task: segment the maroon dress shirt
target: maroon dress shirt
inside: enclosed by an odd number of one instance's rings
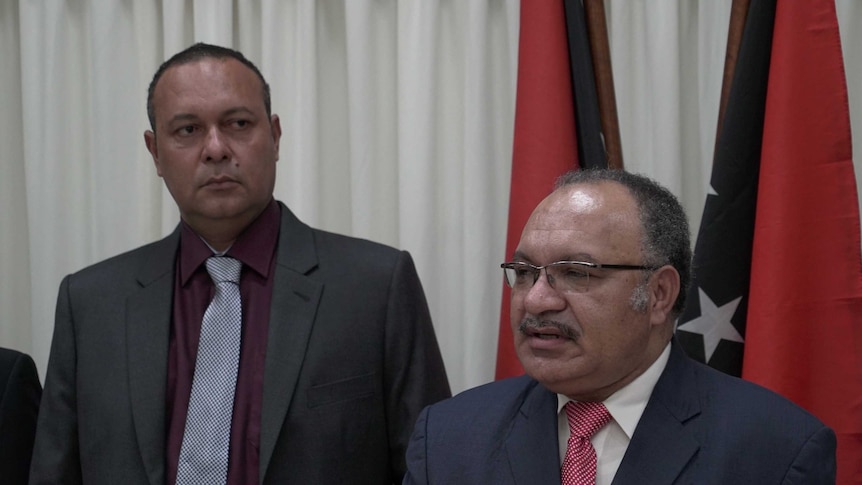
[[[231,431],[227,485],[257,485],[259,481],[259,453],[264,366],[280,220],[280,209],[274,199],[261,214],[236,240],[226,254],[243,262],[240,280],[240,290],[242,301],[242,339]],[[179,455],[183,437],[203,315],[214,294],[214,285],[208,274],[204,262],[214,253],[190,227],[182,222],[180,247],[175,269],[174,298],[170,339],[167,385],[166,471],[168,484],[175,485]]]

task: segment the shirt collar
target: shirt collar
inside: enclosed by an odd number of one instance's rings
[[[280,227],[280,206],[273,199],[260,215],[239,235],[230,248],[226,251],[224,255],[235,258],[265,278],[269,277],[270,264],[274,256]],[[208,244],[183,221],[181,225],[180,258],[180,270],[181,284],[185,285],[198,268],[210,257],[215,253]]]
[[[604,402],[606,407],[613,418],[626,434],[630,440],[642,415],[653,390],[668,361],[670,353],[670,344],[669,342],[660,355],[645,372],[640,375],[631,382],[608,397]],[[558,394],[558,415],[571,399],[564,395]]]

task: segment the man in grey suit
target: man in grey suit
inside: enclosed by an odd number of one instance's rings
[[[449,387],[421,286],[409,254],[379,244],[315,230],[300,222],[273,194],[281,131],[278,116],[271,114],[269,88],[258,69],[237,51],[198,43],[167,60],[152,78],[147,105],[152,130],[143,135],[157,170],[179,207],[182,222],[170,236],[67,276],[60,285],[54,333],[31,471],[31,484],[158,484],[184,483],[273,484],[399,483],[405,470],[404,453],[415,418],[424,406],[449,396]],[[219,346],[226,343],[209,337],[208,305],[221,297],[208,273],[210,260],[233,258],[242,266],[238,283],[241,311],[241,343],[233,354]],[[230,383],[228,398],[200,384],[213,377]],[[230,431],[212,425],[226,404]],[[188,439],[196,431],[224,431],[222,438]],[[220,474],[218,481],[201,478]]]
[[[613,170],[590,170],[564,174],[555,191],[539,204],[528,220],[512,261],[502,264],[511,292],[511,322],[517,355],[527,374],[482,386],[426,408],[419,417],[408,450],[406,484],[532,484],[573,483],[618,484],[834,484],[836,435],[812,415],[771,391],[714,370],[687,357],[673,339],[674,321],[682,310],[690,275],[691,255],[688,226],[682,207],[671,193],[646,177]]]

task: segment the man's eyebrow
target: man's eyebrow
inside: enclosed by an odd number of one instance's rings
[[[195,115],[190,113],[182,113],[173,116],[169,121],[168,119],[168,124],[174,124],[178,122],[197,120],[199,118]]]
[[[245,114],[254,116],[254,112],[246,107],[240,106],[232,108],[226,110],[221,113],[220,117],[232,116],[238,114]],[[181,113],[173,116],[168,122],[170,124],[175,124],[180,122],[193,121],[200,119],[197,115],[190,113]]]
[[[558,259],[558,261],[572,261],[593,262],[594,258],[590,255],[586,253],[570,253]],[[515,251],[512,258],[513,261],[523,261],[530,262],[531,260],[524,252],[520,251]]]
[[[241,106],[235,107],[222,112],[221,117],[228,116],[239,114],[246,114],[254,116],[254,112],[248,108]]]

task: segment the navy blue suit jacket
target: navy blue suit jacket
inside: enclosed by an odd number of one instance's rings
[[[764,388],[721,373],[690,359],[674,343],[669,361],[650,398],[615,477],[613,484],[833,484],[835,480],[835,457],[836,439],[833,431],[795,404]],[[560,484],[556,395],[531,378],[522,376],[484,385],[424,409],[417,422],[407,453],[408,471],[404,484]]]

